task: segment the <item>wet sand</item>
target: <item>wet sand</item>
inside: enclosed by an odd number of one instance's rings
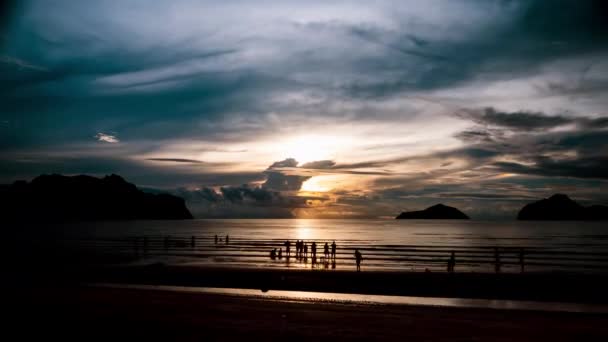
[[[412,296],[496,299],[592,303],[608,303],[608,276],[593,274],[543,273],[508,274],[467,273],[383,272],[363,272],[328,270],[290,270],[181,266],[157,265],[122,267],[88,267],[69,271],[59,279],[71,279],[71,283],[120,283],[259,289],[348,293]]]
[[[11,311],[17,323],[7,326],[19,332],[20,339],[41,337],[68,340],[172,340],[235,340],[246,341],[269,340],[297,341],[304,340],[393,340],[474,341],[546,341],[604,340],[608,339],[608,315],[557,313],[518,311],[389,305],[366,305],[342,303],[310,302],[237,297],[224,295],[181,293],[164,291],[81,287],[41,288],[32,291],[22,291],[12,297],[9,303],[18,304]]]

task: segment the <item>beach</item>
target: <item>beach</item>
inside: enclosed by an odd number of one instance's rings
[[[305,228],[295,226],[261,227],[268,221],[261,221],[249,231],[249,226],[232,227],[230,243],[214,243],[215,222],[194,222],[181,225],[166,221],[151,225],[146,222],[133,223],[130,227],[117,224],[102,227],[74,226],[74,231],[42,230],[38,239],[17,236],[9,249],[13,258],[5,267],[3,289],[8,298],[6,309],[16,321],[7,325],[26,337],[57,337],[67,340],[122,340],[129,339],[170,340],[367,340],[524,341],[563,341],[580,339],[601,340],[608,338],[608,293],[608,275],[600,268],[586,267],[592,262],[604,267],[605,240],[592,244],[591,238],[547,231],[515,240],[502,235],[487,238],[479,227],[475,235],[466,235],[448,227],[435,228],[435,235],[421,235],[422,226],[390,226],[383,230],[366,233],[363,227],[346,226],[354,238],[338,240],[337,267],[295,258],[269,259],[268,250],[282,246],[282,236],[299,237],[292,235],[304,228],[311,239],[318,236],[330,241],[340,228],[313,227],[309,222]],[[395,299],[382,303],[341,299],[365,296],[412,296],[412,300]],[[500,244],[505,266],[499,273],[493,271],[492,243]],[[526,257],[531,266],[521,273],[514,255],[525,242],[529,253]],[[457,250],[458,264],[454,273],[445,272],[445,261],[451,249]],[[361,272],[355,272],[351,251],[360,247],[365,256]],[[281,291],[303,292],[298,297],[272,296]],[[378,267],[375,258],[385,258],[395,267]],[[175,231],[168,240],[164,238],[170,227]],[[323,293],[323,299],[313,296],[311,292]],[[244,292],[250,295],[236,295],[230,291]],[[389,245],[388,240],[395,240],[399,245]],[[453,307],[444,303],[462,303]],[[126,228],[118,235],[117,228]]]
[[[24,339],[32,337],[61,338],[65,340],[122,340],[133,339],[162,341],[173,340],[282,340],[286,341],[315,340],[356,340],[361,341],[380,340],[487,341],[545,341],[604,340],[608,337],[608,315],[462,308],[428,307],[405,305],[369,305],[304,301],[276,300],[225,295],[186,293],[166,291],[75,286],[56,288],[50,287],[17,291],[8,303],[19,304],[11,310],[18,323],[9,327],[17,330]]]

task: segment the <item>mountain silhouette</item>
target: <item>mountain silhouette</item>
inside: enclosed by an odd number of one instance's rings
[[[526,205],[518,212],[517,220],[608,220],[608,206],[596,205],[585,207],[574,201],[564,194],[556,194],[548,198],[540,200]]]
[[[418,211],[403,212],[395,218],[397,219],[469,219],[469,217],[465,214],[456,208],[448,206],[442,204],[438,204],[428,208],[424,210]]]
[[[186,207],[182,198],[167,194],[156,194],[144,193],[134,185],[125,181],[122,177],[114,174],[100,178],[83,175],[75,176],[54,175],[41,175],[30,182],[20,181],[0,187],[0,203],[4,212],[3,216],[9,220],[38,221],[50,222],[57,221],[104,220],[159,219],[191,219],[192,215]]]

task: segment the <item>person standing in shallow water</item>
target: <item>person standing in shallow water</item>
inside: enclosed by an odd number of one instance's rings
[[[334,260],[336,257],[336,251],[337,247],[335,241],[333,241],[331,247],[331,256]]]
[[[452,250],[450,258],[448,261],[448,265],[447,269],[449,273],[453,273],[454,271],[456,262],[455,257],[455,252],[453,251]]]
[[[361,268],[360,266],[362,259],[362,255],[357,248],[354,253],[354,254],[356,261],[356,268],[357,272],[360,272]]]
[[[498,248],[495,247],[494,249],[495,267],[495,271],[496,273],[500,273],[501,269],[501,265],[500,256]]]
[[[329,258],[329,246],[327,242],[326,242],[324,246],[324,256],[326,260]]]
[[[290,255],[290,250],[291,244],[289,240],[286,240],[284,243],[285,247],[285,251],[286,257],[289,257]]]
[[[227,244],[229,244],[229,235],[226,235],[225,242]]]

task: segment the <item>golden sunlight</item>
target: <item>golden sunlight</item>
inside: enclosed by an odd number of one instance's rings
[[[313,177],[303,183],[301,187],[300,191],[309,192],[326,192],[332,190],[332,189],[328,184],[324,182],[323,176],[316,176],[318,177]]]
[[[301,165],[308,162],[330,159],[335,158],[336,153],[348,146],[347,142],[339,138],[330,136],[312,135],[304,135],[288,140],[280,147],[282,155],[293,158],[298,161]]]

